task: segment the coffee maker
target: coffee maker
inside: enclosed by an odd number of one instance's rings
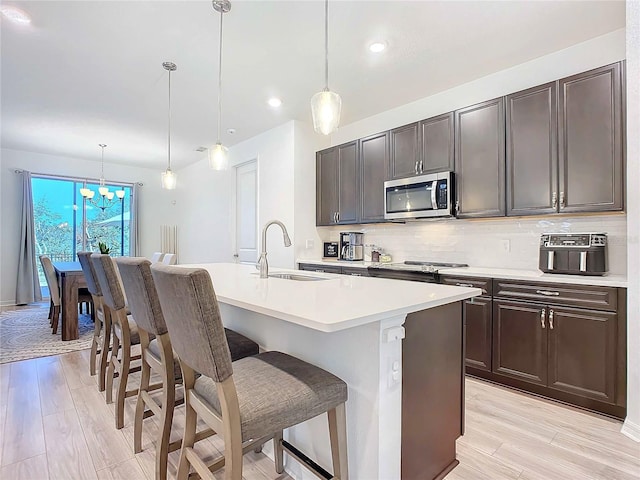
[[[340,260],[353,261],[363,261],[363,233],[355,232],[340,232]]]

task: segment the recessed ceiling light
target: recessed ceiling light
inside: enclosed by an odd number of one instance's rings
[[[379,53],[385,50],[387,46],[385,42],[376,42],[371,44],[370,43],[369,50],[374,53]]]
[[[282,104],[282,100],[276,97],[273,97],[269,99],[267,103],[272,107],[275,108],[280,107]]]
[[[27,25],[31,23],[31,19],[29,15],[22,10],[16,7],[12,6],[2,6],[0,11],[7,19],[14,23],[22,25]]]

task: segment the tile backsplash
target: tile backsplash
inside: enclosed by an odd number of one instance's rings
[[[337,241],[341,231],[356,231],[365,233],[364,243],[378,246],[393,256],[393,261],[420,260],[466,263],[474,267],[505,268],[536,270],[538,266],[539,239],[542,233],[568,233],[603,232],[608,234],[608,252],[609,274],[626,275],[626,214],[611,215],[539,217],[530,219],[524,217],[474,220],[453,219],[411,222],[404,224],[347,225],[338,227],[319,227],[318,232],[323,241]]]

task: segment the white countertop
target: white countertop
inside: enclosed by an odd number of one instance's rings
[[[285,272],[327,278],[321,281],[299,281],[275,278],[260,279],[256,268],[249,265],[215,264],[184,264],[179,267],[204,268],[210,273],[218,300],[224,303],[285,320],[323,332],[333,332],[374,322],[396,316],[427,309],[481,295],[480,289],[426,283],[362,277],[271,268],[270,273]]]
[[[589,276],[553,274],[544,273],[539,270],[529,270],[494,268],[474,267],[465,267],[463,268],[449,268],[440,270],[440,274],[444,275],[478,277],[532,281],[581,285],[620,287],[627,288],[627,276],[619,275]],[[370,262],[355,262],[332,260],[322,260],[298,259],[296,263],[302,263],[322,265],[334,265],[361,268],[366,268],[371,265],[379,265],[384,266],[384,264],[373,264]]]

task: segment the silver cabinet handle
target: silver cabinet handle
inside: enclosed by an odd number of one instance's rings
[[[337,223],[341,222],[340,221],[340,212],[336,212],[337,220],[336,224]]]
[[[325,273],[325,270],[321,269],[316,269],[313,271],[320,273]]]
[[[549,314],[549,323],[550,329],[552,329],[554,328],[553,323],[554,313],[553,309],[550,309]]]
[[[414,165],[414,169],[416,175],[417,174],[419,173],[419,163],[417,160]]]
[[[540,290],[536,290],[536,293],[539,294],[547,296],[559,296],[560,294],[560,293],[556,291]]]
[[[421,159],[419,162],[419,168],[421,175],[423,172],[423,162]]]
[[[456,283],[456,286],[462,287],[466,287],[473,288],[473,286],[472,284],[464,283]]]
[[[362,274],[360,273],[352,273],[349,275],[354,276],[362,276]]]
[[[542,330],[543,329],[545,328],[545,321],[546,313],[546,309],[543,308],[540,314],[540,318]]]
[[[560,194],[560,207],[561,209],[565,208],[566,205],[565,200],[565,196],[564,192],[561,191]]]
[[[556,209],[557,207],[557,192],[553,192],[552,197],[552,205],[553,209]]]
[[[457,200],[455,204],[455,214],[457,215],[459,214],[460,208],[459,201]]]

